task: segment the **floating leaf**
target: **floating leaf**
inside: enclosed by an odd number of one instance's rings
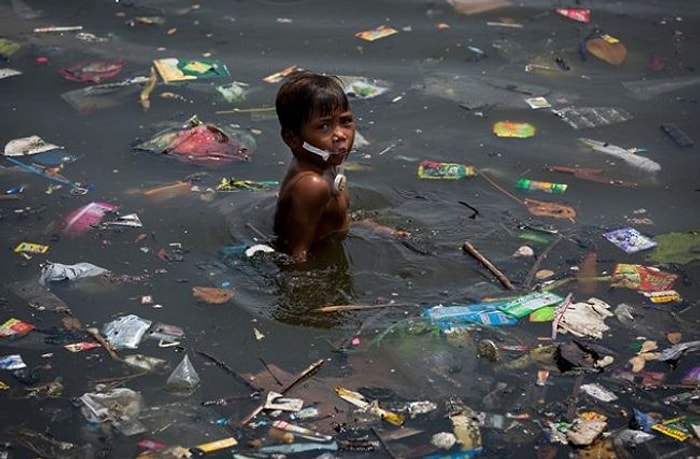
[[[674,232],[657,235],[653,238],[658,245],[648,254],[649,261],[660,264],[670,263],[687,264],[696,260],[700,260],[700,230],[694,230],[686,232]]]
[[[596,57],[612,65],[621,65],[627,56],[627,50],[623,43],[617,39],[608,35],[604,35],[587,41],[585,45],[587,51]]]
[[[639,355],[632,357],[629,361],[629,362],[632,366],[632,371],[633,373],[637,373],[644,369],[645,363],[646,365],[646,360],[643,356]]]
[[[576,216],[576,211],[571,207],[555,203],[539,201],[531,199],[525,199],[524,202],[527,207],[529,212],[533,215],[538,216],[557,218],[561,218],[573,220]]]
[[[196,286],[192,288],[192,294],[197,300],[212,304],[223,304],[229,301],[235,294],[234,290],[209,287]]]

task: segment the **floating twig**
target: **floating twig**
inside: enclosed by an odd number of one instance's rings
[[[122,361],[122,359],[118,355],[110,343],[105,340],[100,334],[99,330],[95,328],[87,328],[86,330],[109,354],[111,358],[115,360]]]
[[[279,386],[283,386],[284,385],[274,373],[263,358],[259,357],[260,362],[262,363],[265,369],[271,376]]]
[[[132,380],[149,373],[149,371],[144,371],[129,375],[116,377],[97,379],[89,379],[88,382],[95,384],[103,384],[112,385],[116,386],[126,381]]]
[[[415,307],[420,306],[416,304],[398,303],[386,303],[388,304],[364,305],[354,305],[350,304],[344,305],[337,305],[327,306],[318,308],[311,310],[314,312],[321,312],[325,313],[330,312],[349,311],[358,310],[379,309],[389,307]]]
[[[535,200],[529,198],[521,199],[506,190],[487,175],[482,172],[478,175],[488,182],[488,183],[508,197],[525,206],[532,215],[538,216],[569,219],[572,222],[576,216],[576,212],[572,207],[556,203]]]
[[[529,289],[532,282],[534,278],[536,273],[541,265],[542,261],[546,258],[553,248],[555,246],[563,239],[562,235],[558,234],[556,239],[554,239],[536,259],[527,276],[524,285],[524,289]]]
[[[469,254],[476,259],[494,275],[501,283],[507,290],[514,291],[515,289],[509,279],[497,268],[487,259],[469,242],[465,241],[462,246],[463,250]]]
[[[249,381],[227,365],[213,356],[204,351],[198,350],[197,353],[211,361],[231,375],[238,381],[245,385],[253,391],[257,393],[262,392],[259,388],[255,386]]]
[[[284,395],[296,385],[302,381],[316,373],[325,362],[323,359],[318,359],[302,371],[291,381],[278,392],[282,395]],[[264,402],[259,405],[239,422],[238,426],[243,426],[249,422],[263,410],[265,404]]]
[[[475,219],[478,214],[479,216],[479,212],[477,209],[466,202],[464,201],[458,201],[458,203],[468,208],[474,212],[473,214],[468,217],[468,218],[473,219]]]
[[[245,226],[257,235],[260,239],[265,241],[269,241],[271,238],[267,236],[250,222],[246,222]]]

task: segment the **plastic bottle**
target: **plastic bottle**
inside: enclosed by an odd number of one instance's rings
[[[556,194],[565,192],[568,186],[567,184],[544,182],[537,181],[521,178],[516,184],[516,188],[526,190],[538,190]]]
[[[424,160],[419,164],[418,173],[419,178],[428,179],[458,179],[475,176],[477,173],[475,167],[456,163],[449,163]]]

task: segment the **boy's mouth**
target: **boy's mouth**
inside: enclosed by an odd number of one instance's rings
[[[321,157],[327,163],[331,158],[335,162],[335,158],[339,157],[341,162],[346,158],[348,153],[347,149],[342,148],[335,151],[329,151],[318,148],[306,142],[304,142],[302,147],[307,151]]]

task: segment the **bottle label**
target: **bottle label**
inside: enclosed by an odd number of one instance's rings
[[[564,193],[569,186],[566,184],[556,183],[536,181],[522,178],[516,183],[516,188],[526,190],[537,190],[546,192],[551,193]]]
[[[418,172],[418,177],[422,179],[458,179],[477,175],[474,167],[456,163],[446,163],[427,160],[423,160],[419,165]]]

